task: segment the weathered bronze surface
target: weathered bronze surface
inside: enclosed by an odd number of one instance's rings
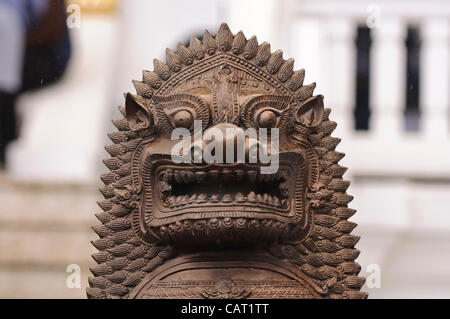
[[[355,262],[359,252],[354,246],[360,238],[350,234],[357,224],[347,221],[356,211],[347,207],[353,197],[346,194],[349,183],[341,178],[347,169],[337,164],[345,155],[334,150],[341,140],[330,136],[337,124],[329,120],[330,109],[324,108],[322,95],[312,96],[316,84],[303,85],[304,70],[293,71],[294,59],[283,60],[281,51],[272,52],[268,43],[258,44],[255,36],[247,40],[242,32],[233,35],[227,25],[223,23],[215,37],[206,31],[202,40],[192,37],[188,48],[178,43],[177,52],[166,49],[166,64],[154,59],[154,71],[144,71],[142,82],[133,81],[138,95],[127,94],[125,107],[119,108],[125,118],[113,121],[119,132],[108,134],[114,144],[105,147],[112,157],[104,161],[110,172],[100,177],[106,185],[100,189],[106,199],[98,203],[104,211],[96,215],[102,224],[92,227],[100,237],[92,243],[100,251],[92,256],[99,264],[91,269],[94,277],[89,278],[90,287],[87,291],[88,298],[363,298],[367,295],[359,290],[365,280],[358,276],[361,267]],[[260,174],[261,163],[210,164],[206,163],[173,163],[170,152],[176,142],[171,139],[173,128],[182,127],[193,130],[193,120],[201,120],[203,134],[211,129],[240,128],[279,128],[279,170],[273,174]]]

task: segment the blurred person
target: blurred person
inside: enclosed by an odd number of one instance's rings
[[[38,89],[58,81],[63,75],[69,61],[71,50],[69,35],[66,23],[65,4],[64,0],[0,0],[0,168],[5,165],[5,152],[9,143],[18,137],[16,106],[17,97],[23,92]]]

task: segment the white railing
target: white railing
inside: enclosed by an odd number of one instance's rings
[[[415,178],[450,178],[449,57],[449,28],[450,4],[443,1],[377,1],[375,5],[368,1],[333,1],[285,0],[282,5],[280,17],[279,34],[283,34],[285,51],[296,58],[296,68],[305,68],[309,81],[317,81],[317,92],[325,95],[327,105],[333,109],[332,118],[339,123],[336,135],[343,138],[341,146],[347,155],[343,163],[351,168],[352,175],[405,176]],[[366,133],[353,131],[353,114],[355,90],[356,45],[355,36],[358,25],[366,24],[371,15],[377,15],[372,34],[370,83],[370,107],[371,111],[370,128]],[[406,47],[405,43],[407,27],[412,24],[419,27],[421,36],[420,87],[420,105],[421,115],[419,132],[405,132],[404,112],[406,97]]]
[[[356,247],[362,251],[358,261],[362,267],[361,275],[368,276],[369,265],[375,264],[381,268],[381,289],[362,288],[373,298],[440,298],[449,296],[447,284],[436,278],[448,278],[448,270],[438,265],[450,262],[450,255],[442,252],[449,250],[450,210],[450,174],[449,59],[449,32],[450,2],[437,0],[421,1],[378,0],[374,1],[283,0],[281,6],[279,32],[283,37],[285,52],[296,59],[296,68],[306,68],[307,82],[317,81],[316,93],[324,94],[327,106],[332,108],[331,118],[339,123],[335,135],[343,139],[337,150],[347,153],[341,164],[350,168],[345,177],[353,182],[348,192],[355,196],[351,206],[359,212],[351,219],[360,225],[355,231],[362,238]],[[355,106],[356,52],[355,38],[357,27],[366,23],[371,14],[379,14],[372,32],[369,105],[371,112],[369,131],[354,131],[353,110]],[[420,60],[420,128],[418,132],[406,132],[404,113],[406,97],[406,32],[409,24],[419,28],[421,37]]]

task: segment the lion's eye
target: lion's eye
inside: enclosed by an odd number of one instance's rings
[[[173,127],[174,128],[183,128],[190,129],[193,127],[194,121],[196,118],[196,114],[194,110],[190,108],[186,107],[179,107],[169,111],[166,111],[166,116],[167,116],[170,123]]]
[[[268,110],[267,111],[263,111],[260,115],[258,121],[259,127],[264,128],[270,128],[275,127],[277,119],[277,115],[272,111]]]
[[[266,128],[268,129],[277,127],[279,123],[281,115],[279,111],[269,108],[271,109],[263,109],[256,113],[255,116],[255,123],[257,127],[262,128]]]
[[[172,115],[172,119],[175,126],[177,127],[186,128],[188,129],[192,127],[193,123],[193,116],[191,112],[185,110],[181,110]]]

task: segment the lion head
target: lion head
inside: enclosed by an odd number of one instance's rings
[[[100,264],[92,269],[95,277],[90,279],[89,297],[127,297],[135,286],[148,274],[175,256],[197,251],[258,250],[287,261],[308,277],[320,293],[334,297],[365,297],[359,290],[364,280],[357,276],[360,268],[354,261],[359,252],[354,247],[359,238],[350,234],[356,224],[346,220],[356,212],[346,206],[353,198],[345,193],[350,183],[341,179],[346,169],[337,164],[344,154],[334,151],[340,140],[330,136],[337,124],[328,119],[330,109],[324,109],[323,96],[313,94],[315,83],[303,86],[304,70],[293,71],[294,59],[284,59],[282,51],[271,52],[269,43],[258,44],[255,36],[247,40],[242,32],[234,34],[223,23],[215,37],[206,31],[201,41],[193,36],[188,47],[178,44],[176,52],[166,49],[166,64],[154,59],[154,71],[144,71],[142,81],[133,81],[137,94],[125,94],[125,107],[120,108],[124,118],[113,122],[119,131],[109,135],[115,144],[105,147],[112,157],[104,161],[111,171],[101,176],[106,185],[100,189],[106,199],[99,204],[105,212],[96,215],[103,224],[93,228],[101,238],[92,242],[99,251],[93,258]]]

